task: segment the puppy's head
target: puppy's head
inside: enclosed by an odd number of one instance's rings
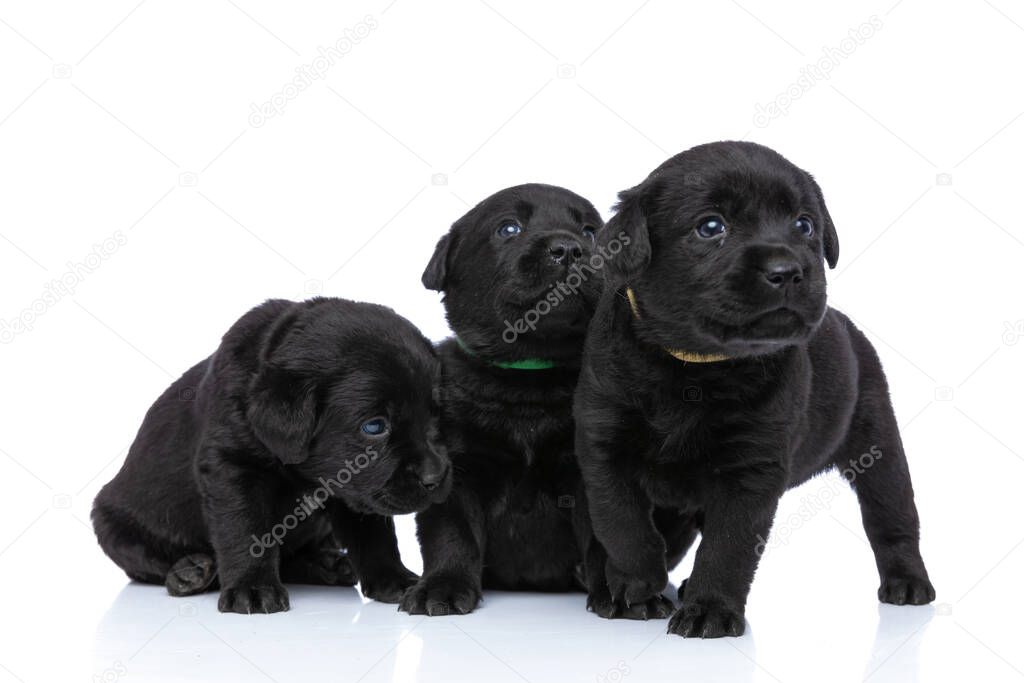
[[[756,355],[804,341],[814,332],[826,309],[825,263],[834,268],[839,249],[836,231],[818,185],[810,175],[767,147],[745,142],[721,142],[699,146],[669,159],[639,185],[621,193],[616,216],[609,222],[606,235],[627,234],[631,240],[608,266],[616,286],[628,285],[633,290],[639,310],[638,332],[650,341],[669,348],[734,357]]]
[[[514,360],[525,357],[567,358],[579,355],[581,341],[600,292],[601,278],[590,265],[598,236],[603,229],[603,220],[590,202],[563,188],[538,184],[528,184],[504,189],[482,201],[454,224],[449,233],[442,237],[421,279],[427,288],[443,292],[449,325],[467,345],[491,357]]]
[[[390,310],[377,305],[322,298],[295,304],[277,319],[265,338],[258,370],[251,382],[247,414],[255,435],[275,457],[300,476],[362,512],[401,514],[417,511],[446,497],[451,483],[449,462],[437,434],[438,411],[434,394],[438,365],[432,346],[413,325]]]

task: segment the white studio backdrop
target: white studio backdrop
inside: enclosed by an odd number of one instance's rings
[[[114,609],[127,580],[98,550],[88,520],[91,498],[119,467],[147,407],[173,379],[216,347],[219,337],[242,312],[269,297],[339,296],[388,304],[438,341],[448,334],[439,297],[418,282],[437,239],[468,208],[498,188],[530,181],[561,184],[589,198],[608,217],[617,192],[636,183],[668,156],[705,141],[746,138],[773,147],[818,178],[838,228],[842,255],[830,278],[830,300],[866,330],[883,357],[910,460],[923,524],[923,551],[939,594],[936,607],[912,612],[873,646],[876,578],[852,493],[824,477],[786,496],[775,529],[784,535],[763,560],[747,612],[758,641],[751,679],[798,680],[818,670],[797,663],[806,650],[828,654],[841,680],[915,672],[1011,680],[1024,675],[1024,652],[1019,648],[1024,525],[1020,501],[1024,447],[1020,417],[1024,351],[1024,234],[1020,206],[1024,141],[1024,7],[1008,0],[932,3],[916,0],[852,3],[678,2],[564,3],[493,0],[282,3],[254,0],[0,3],[0,501],[0,577],[5,615],[0,621],[0,681],[174,677],[175,644],[159,636],[162,617],[133,631]],[[562,680],[614,679],[615,663],[588,664],[586,642],[570,639],[551,667],[532,671],[490,642],[479,664],[538,682],[557,669]],[[288,679],[247,640],[230,642],[218,657],[238,656],[275,681]],[[411,518],[399,520],[403,555],[411,568],[421,567]],[[381,675],[387,641],[350,677]],[[686,659],[681,639],[650,649],[650,658]],[[105,642],[112,618],[137,639],[134,646]],[[417,675],[407,656],[394,664],[394,677]],[[507,596],[493,603],[539,605],[537,596]],[[399,617],[390,617],[388,639],[405,638]],[[217,625],[213,603],[200,602],[200,616]],[[798,648],[784,634],[803,628],[809,635]],[[156,591],[138,609],[171,601]]]

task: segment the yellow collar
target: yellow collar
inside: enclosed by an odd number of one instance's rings
[[[729,359],[729,357],[721,354],[703,354],[681,350],[675,350],[666,348],[665,351],[677,359],[685,362],[698,363],[710,363],[723,361]],[[635,294],[631,288],[627,287],[626,292],[633,314],[637,319],[641,319],[639,308]]]

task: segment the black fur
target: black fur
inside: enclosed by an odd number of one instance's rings
[[[639,185],[621,194],[617,214],[609,223],[604,235],[627,234],[632,241],[606,271],[611,276],[591,325],[576,399],[577,447],[596,536],[610,555],[604,570],[613,601],[628,605],[648,599],[666,586],[668,572],[697,526],[703,538],[669,631],[684,636],[713,637],[743,633],[746,597],[780,497],[786,489],[837,466],[856,490],[881,579],[880,600],[896,604],[922,604],[935,598],[918,547],[919,526],[908,468],[881,364],[868,340],[844,315],[826,306],[825,262],[834,267],[838,257],[837,233],[815,180],[773,151],[753,143],[725,142],[700,146],[669,159]],[[665,349],[728,356],[729,360],[701,363],[678,360]],[[703,238],[696,229],[711,217],[725,222],[724,234]],[[640,315],[634,315],[626,295],[627,285],[635,293]],[[810,218],[814,233],[805,236],[798,218]]]
[[[422,278],[426,287],[443,291],[448,320],[461,343],[452,338],[440,345],[442,434],[454,467],[454,489],[448,499],[416,516],[424,563],[424,577],[404,597],[400,608],[414,614],[467,614],[477,606],[483,587],[553,591],[578,589],[578,566],[590,535],[573,448],[572,398],[577,378],[585,331],[601,288],[601,274],[582,268],[587,278],[533,325],[515,333],[517,320],[526,320],[529,311],[571,278],[574,262],[584,264],[594,253],[593,236],[602,229],[602,220],[590,202],[560,187],[525,185],[502,190],[479,204],[458,221],[442,239]],[[531,358],[551,360],[557,365],[549,369],[512,369],[494,365]],[[506,237],[498,231],[509,222],[522,231]]]
[[[450,485],[450,466],[437,437],[437,408],[431,396],[439,368],[431,345],[410,323],[383,306],[320,297],[305,302],[269,301],[245,314],[227,331],[217,352],[185,373],[150,408],[120,472],[98,494],[93,508],[93,524],[103,550],[134,580],[164,584],[173,595],[185,595],[220,586],[220,611],[274,612],[288,609],[288,595],[281,581],[360,586],[367,597],[394,603],[417,577],[400,563],[391,515],[417,511],[444,497]],[[364,422],[383,416],[391,426],[387,434],[369,435],[360,430]]]

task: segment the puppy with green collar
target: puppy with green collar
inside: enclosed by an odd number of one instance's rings
[[[590,202],[564,188],[533,184],[507,188],[485,199],[457,221],[439,243],[422,279],[427,288],[443,292],[447,317],[455,336],[439,345],[442,373],[440,392],[442,438],[453,466],[453,489],[448,498],[416,516],[425,569],[419,582],[406,592],[400,607],[411,614],[443,615],[468,613],[477,607],[483,589],[561,591],[582,590],[581,563],[593,544],[574,448],[572,400],[578,376],[585,332],[602,287],[602,258],[595,245],[604,223]]]

